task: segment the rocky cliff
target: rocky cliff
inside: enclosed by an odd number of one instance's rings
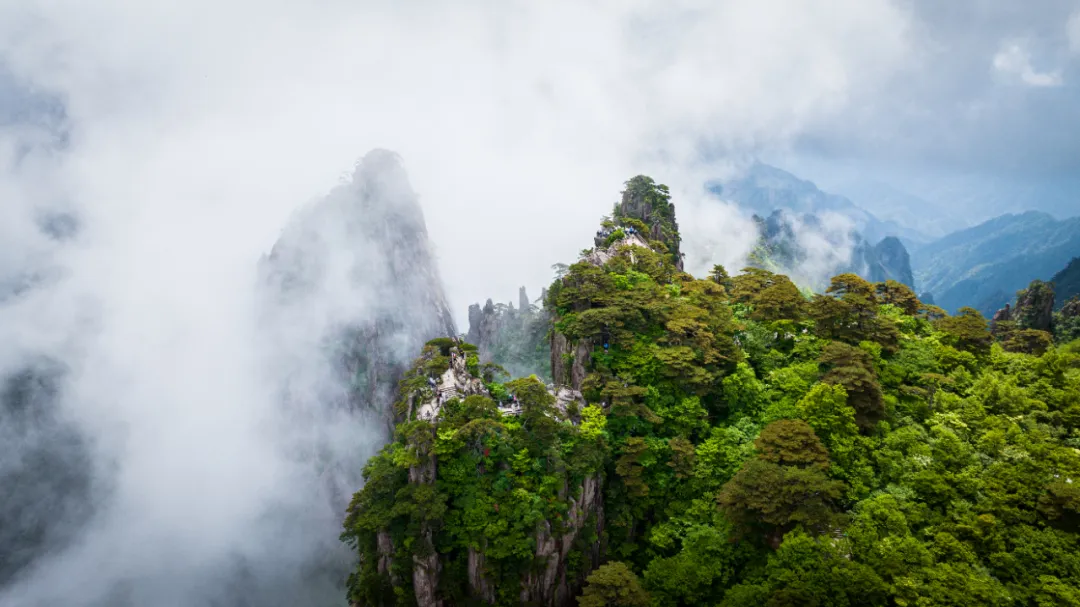
[[[4,497],[0,502],[0,587],[5,585],[37,559],[51,553],[56,553],[73,541],[79,529],[91,516],[93,505],[93,472],[91,468],[89,440],[60,411],[60,384],[67,370],[57,362],[48,359],[28,362],[21,370],[0,381],[0,484],[4,488]]]
[[[362,409],[376,413],[385,421],[388,431],[392,426],[391,406],[397,382],[420,346],[431,338],[457,334],[430,245],[422,211],[398,155],[382,149],[369,152],[358,164],[350,181],[333,190],[326,198],[302,210],[288,226],[261,266],[270,317],[279,326],[290,326],[319,340],[334,381],[345,389],[337,395],[336,404],[350,410]]]
[[[398,156],[378,149],[365,155],[348,179],[325,196],[297,212],[259,268],[267,372],[278,393],[279,418],[287,425],[283,448],[311,476],[301,512],[289,514],[309,527],[312,540],[332,543],[351,494],[362,481],[361,464],[392,437],[396,387],[418,349],[429,339],[456,334],[418,200]],[[328,548],[309,566],[336,584],[344,579],[351,564],[347,554],[336,553]],[[420,467],[414,473],[426,479],[433,472]]]
[[[583,573],[599,565],[603,513],[602,480],[598,471],[573,480],[564,473],[545,477],[560,480],[549,503],[568,503],[568,508],[531,521],[518,532],[526,534],[509,544],[498,524],[475,526],[474,517],[498,517],[501,503],[511,509],[522,494],[522,468],[499,463],[494,452],[502,451],[499,438],[572,418],[584,403],[579,392],[547,386],[530,379],[501,384],[485,383],[474,372],[483,373],[474,345],[449,338],[430,341],[402,382],[397,407],[399,438],[389,448],[406,468],[406,475],[370,476],[368,486],[355,497],[346,522],[346,536],[353,536],[360,552],[360,570],[349,580],[352,605],[413,604],[423,607],[475,604],[513,603],[555,606],[567,605],[583,581]],[[464,528],[456,531],[471,536],[464,546],[452,540],[452,522],[444,516],[445,508],[464,508],[468,513]],[[588,566],[571,566],[572,554],[583,554]],[[447,571],[465,585],[456,588],[442,577]],[[514,566],[508,566],[507,546],[513,546]],[[386,464],[376,459],[375,468]]]
[[[872,254],[865,257],[865,264],[868,269],[866,278],[872,282],[884,282],[888,280],[894,280],[913,288],[915,287],[915,281],[912,270],[910,256],[906,248],[898,238],[890,236],[883,239],[872,247]]]
[[[1055,300],[1055,293],[1054,284],[1038,280],[1033,280],[1028,287],[1017,292],[1015,305],[1006,304],[994,314],[991,320],[991,326],[995,334],[1015,328],[1042,331],[1049,333],[1053,331]]]
[[[642,237],[662,244],[679,270],[683,270],[683,255],[680,250],[681,239],[675,214],[675,210],[667,185],[657,184],[648,176],[638,175],[626,182],[621,201],[615,204],[611,218],[604,227],[609,230],[635,231]],[[595,245],[600,249],[604,243],[598,240]]]

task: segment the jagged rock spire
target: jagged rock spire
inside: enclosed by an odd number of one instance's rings
[[[391,425],[391,406],[397,381],[422,345],[434,337],[456,335],[456,331],[430,244],[423,213],[398,154],[385,150],[372,150],[356,166],[351,180],[335,188],[323,199],[300,210],[290,223],[261,267],[267,287],[268,308],[277,326],[321,334],[317,337],[330,345],[327,363],[347,391],[344,406],[375,411]]]
[[[525,285],[519,288],[519,309],[524,312],[528,312],[531,307],[531,302],[527,294]]]

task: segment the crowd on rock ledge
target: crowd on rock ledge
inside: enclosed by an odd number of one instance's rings
[[[603,228],[597,231],[596,236],[600,238],[606,238],[612,234],[617,230],[622,230],[627,235],[631,235],[636,234],[635,228],[631,227],[625,227],[621,228]]]

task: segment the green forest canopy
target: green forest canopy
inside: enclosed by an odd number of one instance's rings
[[[536,377],[489,385],[492,394],[517,394],[525,409],[520,418],[502,415],[491,398],[478,395],[448,402],[436,424],[402,418],[396,439],[365,465],[366,483],[350,507],[343,537],[362,557],[348,589],[359,604],[414,604],[414,559],[434,551],[442,560],[438,594],[453,605],[478,598],[469,575],[469,552],[482,553],[497,605],[520,605],[522,581],[544,565],[536,560],[537,528],[550,524],[553,535],[574,528],[574,543],[565,567],[581,605],[853,605],[1080,605],[1080,426],[1080,341],[1029,346],[995,341],[985,318],[971,308],[949,317],[898,283],[871,284],[850,273],[833,278],[827,293],[807,298],[784,276],[753,268],[731,278],[720,266],[705,280],[677,270],[671,255],[639,248],[616,256],[602,267],[579,261],[551,285],[546,303],[556,330],[570,340],[595,343],[582,387],[586,406],[561,413]],[[570,500],[587,477],[603,481],[602,526],[594,511],[584,525],[570,526]],[[430,350],[403,383],[403,399],[444,361]],[[434,485],[409,483],[409,471],[427,456],[438,461]],[[393,552],[380,559],[379,532],[387,533]],[[605,566],[592,570],[594,546]]]

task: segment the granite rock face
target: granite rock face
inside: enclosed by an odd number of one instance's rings
[[[260,323],[266,338],[267,364],[283,417],[289,424],[285,448],[313,477],[302,511],[290,515],[304,519],[310,534],[325,542],[325,548],[310,567],[340,586],[351,564],[337,541],[341,516],[355,488],[362,484],[362,463],[392,436],[397,385],[426,341],[456,334],[422,211],[399,157],[379,149],[364,156],[349,179],[324,197],[298,210],[259,267]],[[379,565],[389,572],[393,563],[393,542],[382,544]],[[417,474],[433,476],[435,470],[417,469]],[[297,594],[313,597],[312,592],[301,588]],[[421,578],[419,590],[430,590]],[[315,583],[305,578],[300,585]]]
[[[421,346],[431,338],[456,334],[419,202],[397,154],[377,149],[367,154],[355,169],[351,181],[340,186],[322,200],[299,212],[260,266],[272,322],[293,324],[298,331],[319,334],[309,336],[324,344],[323,351],[335,382],[344,388],[336,395],[335,404],[350,410],[365,410],[377,414],[386,424],[387,432],[392,428],[392,406],[397,382]],[[327,321],[312,324],[311,318]]]
[[[60,385],[67,370],[53,360],[32,361],[20,371],[0,381],[0,482],[4,488],[4,498],[0,500],[0,588],[40,558],[59,551],[74,541],[82,525],[88,521],[93,512],[94,492],[89,442],[75,425],[66,420],[60,408]]]
[[[1053,283],[1035,280],[1026,288],[1017,293],[1016,305],[1013,311],[1014,318],[1020,328],[1052,332],[1055,297],[1055,291]]]
[[[870,275],[867,279],[873,282],[883,282],[891,279],[913,288],[915,283],[909,253],[900,240],[892,235],[883,239],[873,247],[874,257],[874,264],[870,269]]]
[[[612,214],[613,223],[624,228],[632,227],[627,220],[637,221],[647,232],[638,235],[654,241],[662,242],[679,270],[683,270],[684,256],[681,250],[681,238],[676,218],[674,205],[671,201],[667,186],[655,183],[651,178],[641,175],[628,180],[619,203],[615,204]],[[597,249],[601,248],[601,242],[596,240]]]

